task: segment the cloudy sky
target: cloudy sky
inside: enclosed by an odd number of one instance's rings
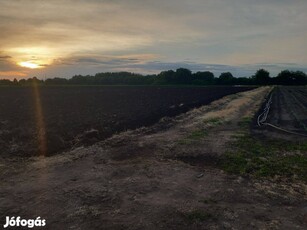
[[[140,73],[156,73],[162,70],[175,69],[179,67],[189,68],[193,71],[212,71],[217,75],[228,70],[236,76],[251,76],[258,68],[264,68],[270,71],[273,76],[284,68],[307,71],[307,0],[140,0],[0,0],[0,78],[23,78],[37,76],[41,78],[50,77],[70,77],[76,74],[94,74],[98,72],[117,71],[128,71]]]

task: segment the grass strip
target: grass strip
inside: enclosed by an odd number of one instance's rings
[[[219,162],[219,166],[226,172],[242,175],[247,175],[257,177],[271,177],[278,176],[298,179],[307,182],[307,141],[290,141],[266,139],[262,139],[253,136],[247,131],[246,126],[248,125],[246,117],[242,121],[242,128],[238,136],[236,136],[234,141],[230,144],[228,152],[222,156]]]

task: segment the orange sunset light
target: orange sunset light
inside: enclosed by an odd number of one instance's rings
[[[18,65],[20,65],[20,66],[32,69],[42,68],[42,66],[36,63],[28,61],[29,62],[19,62]]]

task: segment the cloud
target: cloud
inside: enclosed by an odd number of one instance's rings
[[[259,63],[283,63],[290,62],[303,66],[307,64],[307,23],[307,1],[303,0],[205,0],[166,0],[127,0],[123,1],[115,0],[55,0],[51,1],[31,0],[18,0],[14,1],[0,1],[0,28],[1,32],[0,47],[4,54],[0,53],[1,68],[14,69],[18,68],[13,64],[19,61],[37,61],[40,65],[46,67],[42,74],[57,73],[64,70],[63,75],[71,75],[77,71],[83,72],[93,72],[101,68],[106,69],[128,69],[141,72],[149,71],[154,72],[162,68],[175,67],[179,65],[188,66],[196,70],[208,65],[197,63],[215,63],[215,68],[230,67],[235,66],[234,70],[240,75],[248,73],[245,68],[246,64],[255,65]],[[150,58],[141,55],[150,54]],[[40,72],[31,72],[41,76]],[[236,67],[241,67],[241,72]],[[9,59],[9,62],[2,62]]]
[[[12,57],[8,56],[4,56],[0,57],[0,78],[11,79],[18,78],[27,77],[29,74],[28,70],[25,69],[18,66],[13,62],[11,61]]]
[[[13,58],[11,56],[7,55],[3,56],[0,56],[0,62],[1,60],[2,59],[8,59]]]
[[[17,70],[18,67],[16,65],[11,59],[13,59],[9,56],[5,55],[6,56],[0,56],[0,71],[15,70]]]
[[[192,70],[193,72],[204,71],[210,71],[214,73],[217,78],[222,72],[231,72],[236,77],[250,77],[259,69],[264,68],[271,72],[272,77],[276,75],[281,71],[285,69],[306,71],[307,68],[294,63],[261,63],[237,65],[226,65],[215,63],[203,63],[190,61],[170,62],[157,60],[159,57],[149,54],[144,54],[143,55],[115,56],[74,57],[66,59],[56,60],[57,65],[52,65],[46,69],[34,70],[33,75],[37,76],[37,73],[41,73],[45,77],[63,77],[68,78],[74,75],[82,74],[83,75],[94,75],[99,72],[110,72],[127,71],[144,74],[156,74],[166,70],[175,70],[179,68],[186,68]]]
[[[119,67],[117,66],[124,65],[141,64],[146,62],[155,58],[157,58],[157,56],[152,54],[137,54],[133,55],[119,55],[115,56],[93,55],[73,56],[68,58],[60,59],[55,59],[54,62],[55,65],[80,65],[99,66],[114,66]]]

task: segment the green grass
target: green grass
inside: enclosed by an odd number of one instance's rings
[[[178,141],[178,144],[183,144],[183,145],[187,144],[191,144],[201,140],[202,139],[207,136],[208,136],[208,132],[206,130],[202,129],[197,129],[199,130],[196,130],[190,133],[187,137],[183,139]]]
[[[232,95],[229,97],[233,100],[239,98],[240,96],[236,94]]]
[[[228,151],[220,160],[219,166],[225,171],[229,173],[259,177],[270,177],[279,176],[291,178],[295,177],[296,178],[307,182],[307,141],[298,141],[294,142],[277,140],[263,140],[252,136],[245,130],[241,130],[241,134],[236,136]],[[247,127],[246,119],[242,120],[243,127]]]
[[[178,144],[191,144],[201,140],[205,137],[209,135],[208,130],[202,129],[199,129],[192,131],[187,137],[183,139],[178,141]],[[204,120],[203,122],[211,125],[211,127],[208,127],[209,129],[213,127],[212,126],[215,126],[223,124],[223,120],[221,118],[217,117],[218,118],[213,118]]]
[[[251,117],[245,117],[241,119],[242,120],[238,122],[239,127],[244,128],[245,128],[249,127],[250,123],[251,125],[252,119]]]
[[[201,130],[196,130],[191,133],[188,137],[188,139],[197,140],[204,138],[206,136],[208,136],[208,132],[206,130],[200,129]]]
[[[221,118],[217,117],[215,118],[207,119],[203,121],[204,123],[213,125],[214,126],[220,125],[224,123],[223,122]]]

